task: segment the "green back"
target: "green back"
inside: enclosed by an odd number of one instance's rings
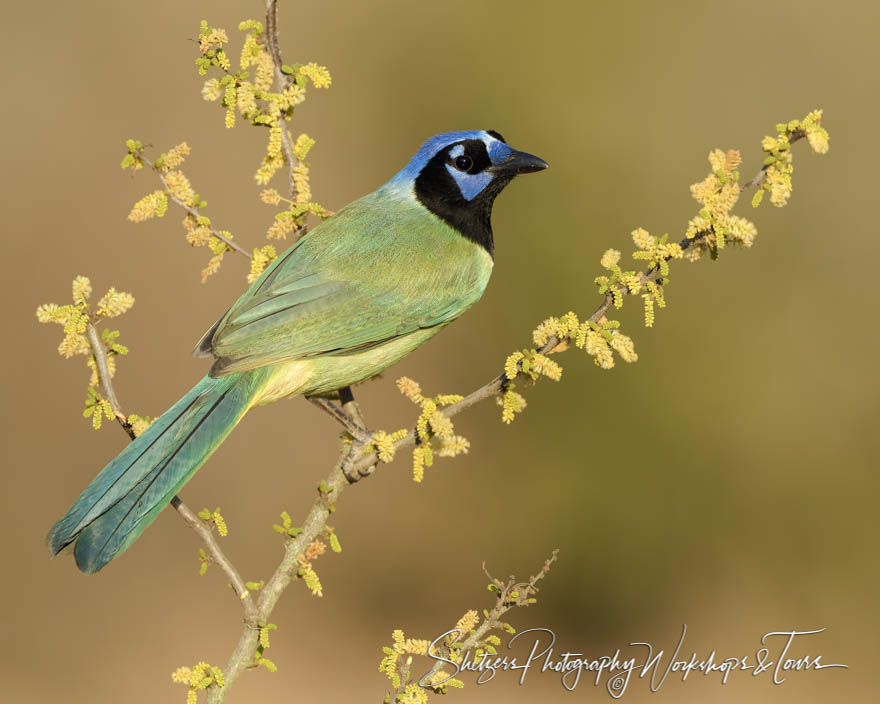
[[[489,254],[421,206],[410,193],[383,188],[350,204],[294,244],[276,260],[204,337],[198,348],[217,357],[211,376],[221,376],[284,361],[351,353],[369,349],[417,331],[451,322],[481,297],[491,274],[492,260]]]

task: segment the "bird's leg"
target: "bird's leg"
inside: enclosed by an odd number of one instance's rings
[[[351,464],[360,457],[362,449],[369,443],[372,435],[365,431],[363,436],[359,438],[355,437],[352,448],[342,465],[342,470],[349,483],[353,483],[371,474],[375,468],[375,464],[355,475],[351,470]],[[345,415],[361,428],[366,427],[359,405],[354,397],[350,385],[339,390],[340,402]]]
[[[341,407],[324,397],[307,397],[308,401],[328,414],[341,424],[352,438],[352,447],[342,465],[343,473],[349,483],[354,483],[371,474],[375,470],[375,465],[356,474],[351,471],[352,464],[360,458],[361,452],[370,442],[372,435],[366,428],[360,408],[354,397],[350,387],[345,387],[339,390],[339,395]]]
[[[355,441],[367,442],[371,434],[359,423],[350,416],[343,407],[341,408],[328,399],[323,397],[307,397],[308,401],[327,413],[343,426]]]
[[[343,410],[350,419],[363,428],[366,428],[359,405],[355,399],[350,386],[346,386],[338,391],[341,405]]]

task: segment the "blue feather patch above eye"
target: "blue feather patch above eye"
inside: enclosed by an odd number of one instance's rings
[[[453,159],[464,154],[465,150],[464,146],[462,144],[458,144],[450,150],[449,155]]]
[[[488,155],[494,166],[497,165],[507,160],[512,155],[514,150],[505,143],[491,138],[487,146]]]
[[[467,201],[471,201],[491,182],[493,175],[485,171],[475,174],[470,174],[459,171],[447,163],[446,168],[455,181],[458,186],[462,196]]]

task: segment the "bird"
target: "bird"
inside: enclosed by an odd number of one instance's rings
[[[494,200],[516,175],[541,171],[549,165],[537,156],[511,148],[497,130],[477,130],[442,133],[426,141],[403,169],[378,189],[350,203],[307,233],[281,254],[201,338],[192,354],[215,359],[208,374],[103,468],[46,536],[51,556],[72,547],[78,569],[85,573],[96,573],[128,548],[216,450],[248,410],[289,396],[322,396],[375,376],[410,353],[479,301],[489,281],[495,257],[491,216]]]

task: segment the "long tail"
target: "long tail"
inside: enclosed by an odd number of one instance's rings
[[[224,440],[251,405],[257,373],[249,372],[219,378],[206,377],[156,421],[103,469],[50,531],[46,541],[53,556],[76,540],[74,551],[78,568],[87,573],[96,572],[131,545]]]

